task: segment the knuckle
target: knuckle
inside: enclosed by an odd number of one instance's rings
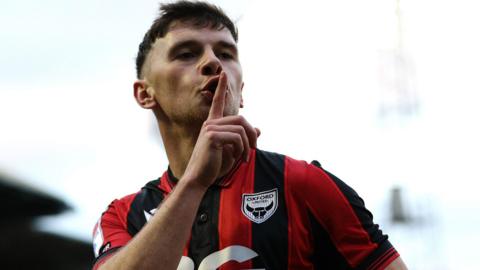
[[[205,127],[211,125],[211,120],[210,119],[205,121],[203,123],[204,128]]]
[[[213,126],[211,125],[206,125],[204,128],[207,133],[213,131]]]
[[[214,132],[210,130],[205,133],[205,138],[206,136],[207,140],[212,141],[214,140],[216,136],[215,137],[215,132]]]
[[[239,128],[241,133],[246,135],[246,131],[244,126],[240,126]]]
[[[243,149],[244,141],[243,139],[242,136],[237,134],[236,139],[238,144],[241,145],[241,146]]]
[[[245,117],[241,115],[237,115],[237,118],[239,122],[243,123],[247,122],[246,121]]]

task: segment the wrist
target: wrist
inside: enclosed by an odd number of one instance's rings
[[[179,185],[180,186],[189,190],[204,193],[206,192],[210,185],[205,185],[204,182],[206,181],[203,181],[197,177],[191,176],[187,174],[183,175],[185,176],[182,176],[177,185],[177,189]]]

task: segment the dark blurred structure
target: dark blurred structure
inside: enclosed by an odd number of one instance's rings
[[[39,231],[34,227],[34,222],[38,217],[48,215],[56,215],[71,208],[62,201],[40,191],[19,183],[10,177],[0,174],[0,210],[2,214],[0,218],[0,227],[2,234],[0,245],[0,269],[12,269],[19,270],[23,269],[74,270],[80,270],[90,269],[93,258],[93,252],[90,243],[54,234]]]
[[[390,219],[392,223],[397,224],[406,224],[411,222],[411,218],[407,213],[406,209],[405,208],[404,195],[402,190],[401,187],[394,187],[391,191],[391,200],[390,205],[391,209],[390,214]]]

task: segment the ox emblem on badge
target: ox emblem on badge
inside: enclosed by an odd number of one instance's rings
[[[254,222],[258,224],[262,223],[272,216],[277,209],[278,201],[278,192],[276,188],[271,190],[257,193],[249,194],[242,194],[242,213],[249,219]]]

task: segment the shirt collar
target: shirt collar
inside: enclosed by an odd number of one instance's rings
[[[232,176],[237,170],[242,162],[243,161],[239,160],[230,171],[224,176],[216,180],[214,184],[212,184],[223,188],[229,186],[232,178]],[[168,177],[167,178],[170,183],[172,187],[172,188],[178,183],[179,179],[175,177],[169,165],[167,169],[167,173]]]

